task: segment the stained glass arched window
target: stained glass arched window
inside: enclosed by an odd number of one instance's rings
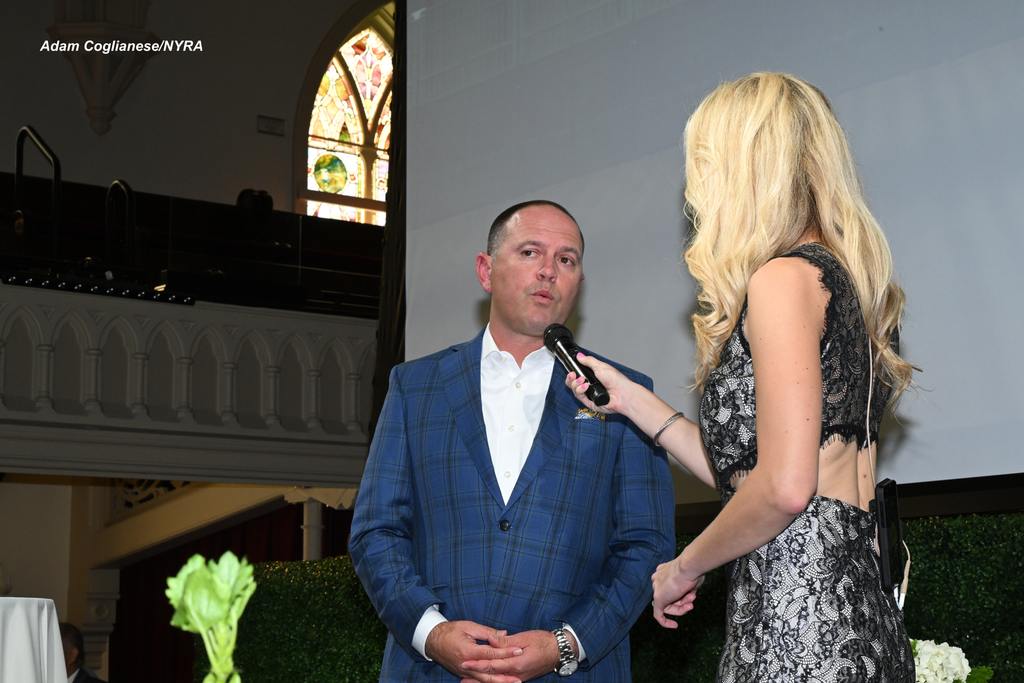
[[[306,180],[300,198],[305,200],[305,214],[384,226],[391,130],[391,106],[393,63],[393,44],[370,22],[347,39],[334,53],[316,92],[308,133],[306,161]]]

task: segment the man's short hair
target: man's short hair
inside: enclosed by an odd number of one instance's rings
[[[581,256],[585,245],[584,237],[578,222],[572,214],[563,206],[553,201],[547,200],[528,200],[511,206],[502,211],[493,221],[489,231],[487,245],[487,252],[490,256],[494,254],[504,238],[505,230],[510,220],[521,210],[534,206],[547,206],[559,210],[575,223],[579,231],[581,243]]]
[[[85,655],[83,635],[77,627],[70,623],[66,622],[60,622],[59,627],[62,640],[65,645],[66,650],[68,645],[77,649],[77,659],[71,664],[76,668],[81,668]]]

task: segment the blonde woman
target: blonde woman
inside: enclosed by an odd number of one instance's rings
[[[610,392],[611,402],[601,409],[585,399],[586,380],[570,374],[566,383],[589,408],[623,413],[690,472],[720,491],[724,506],[713,522],[674,560],[659,566],[654,576],[654,617],[665,628],[676,628],[674,618],[690,612],[704,573],[731,561],[725,650],[720,661],[718,681],[912,682],[915,678],[911,651],[899,608],[880,582],[874,517],[868,510],[874,492],[876,435],[886,405],[909,385],[913,367],[898,355],[896,342],[904,295],[892,279],[891,250],[865,204],[847,141],[824,96],[814,86],[787,74],[757,73],[719,86],[699,105],[685,127],[686,198],[696,231],[684,257],[699,286],[698,311],[693,317],[697,346],[696,383],[702,394],[697,422],[688,420],[655,395],[594,358],[580,355]]]

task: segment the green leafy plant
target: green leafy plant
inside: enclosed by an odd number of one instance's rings
[[[193,555],[175,577],[168,578],[166,594],[175,611],[171,621],[172,625],[185,631],[198,634],[202,639],[210,665],[210,670],[202,683],[241,683],[241,679],[234,666],[233,655],[237,638],[238,622],[246,605],[256,588],[252,567],[245,558],[240,561],[232,552],[226,551],[218,561],[207,561],[200,554]]]
[[[973,667],[965,683],[986,683],[991,680],[994,674],[993,670],[990,667],[984,666]]]

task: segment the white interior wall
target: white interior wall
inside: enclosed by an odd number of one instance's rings
[[[53,600],[60,618],[66,618],[68,608],[70,517],[72,486],[55,478],[9,475],[0,484],[0,561],[11,589],[10,596],[48,598]]]

